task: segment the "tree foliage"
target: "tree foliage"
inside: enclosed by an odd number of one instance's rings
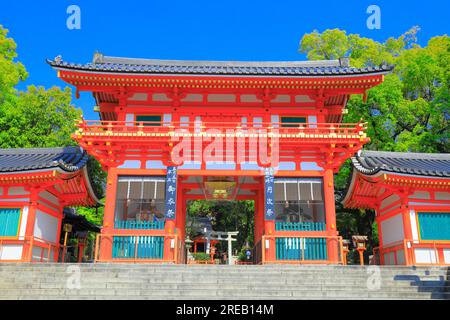
[[[17,54],[16,50],[17,46],[13,39],[7,37],[9,31],[0,24],[0,107],[1,107],[7,104],[13,103],[15,91],[15,86],[21,81],[25,80],[28,75],[23,65],[19,62],[15,61]]]
[[[413,28],[397,38],[392,37],[382,43],[337,29],[327,30],[322,33],[317,31],[304,35],[300,44],[300,52],[305,53],[310,60],[325,59],[336,59],[344,56],[349,57],[351,66],[356,67],[364,67],[378,65],[385,63],[395,65],[393,73],[386,75],[383,84],[369,90],[367,102],[363,101],[361,96],[352,96],[348,103],[349,112],[344,118],[344,122],[358,122],[361,118],[368,122],[368,135],[372,141],[364,148],[374,150],[413,152],[450,152],[449,143],[449,113],[450,37],[446,35],[431,38],[426,47],[420,47],[417,43],[418,26]],[[362,210],[347,210],[338,205],[338,229],[347,236],[358,233],[372,235],[373,225],[373,213]],[[336,177],[336,189],[343,189],[348,181],[351,170],[348,161]],[[372,241],[375,246],[378,240],[374,235]]]
[[[28,148],[61,147],[77,145],[71,138],[71,134],[75,131],[75,120],[79,120],[82,113],[80,109],[75,108],[71,101],[73,93],[69,87],[62,89],[58,87],[53,87],[49,89],[39,86],[29,85],[26,91],[20,91],[16,89],[17,84],[27,78],[27,73],[24,66],[19,62],[15,61],[17,57],[16,44],[13,39],[7,37],[8,31],[0,25],[0,148]],[[93,184],[93,188],[97,195],[102,196],[104,183],[106,175],[96,160],[91,157],[88,162],[88,171]],[[86,208],[77,210],[81,213],[86,215],[89,221],[101,225],[101,217],[94,217],[95,209]]]
[[[47,90],[42,87],[29,86],[26,92],[19,92],[14,104],[8,105],[2,108],[0,120],[0,148],[7,148],[50,147],[56,147],[76,145],[70,136],[75,130],[75,120],[80,118],[81,114],[81,110],[75,108],[71,103],[71,89],[67,87],[63,90],[57,87],[54,87]]]
[[[235,245],[239,250],[248,242],[250,246],[253,246],[254,238],[254,201],[247,200],[239,201],[224,201],[202,200],[196,200],[189,203],[187,215],[191,218],[198,216],[211,218],[213,230],[218,231],[239,231]]]
[[[449,152],[449,131],[448,127],[449,113],[450,38],[446,35],[435,37],[429,40],[428,45],[423,48],[416,44],[419,27],[415,27],[398,38],[390,38],[382,43],[337,29],[327,30],[322,33],[316,31],[303,37],[300,46],[300,51],[306,54],[309,59],[334,59],[345,56],[350,57],[350,64],[355,67],[366,67],[385,63],[395,65],[394,72],[385,76],[384,83],[368,91],[368,99],[365,104],[360,96],[352,96],[348,104],[349,113],[344,118],[344,122],[357,122],[362,118],[369,122],[368,135],[371,139],[371,143],[365,148],[377,150],[421,152]]]

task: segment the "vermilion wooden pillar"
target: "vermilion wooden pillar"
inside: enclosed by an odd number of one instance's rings
[[[326,218],[326,227],[327,235],[332,236],[337,236],[336,223],[335,201],[334,190],[334,182],[333,171],[330,169],[326,169],[323,179],[324,191],[325,212]],[[328,260],[333,263],[338,263],[339,259],[338,252],[339,244],[337,239],[327,239],[327,244]]]
[[[384,263],[384,256],[382,250],[383,238],[381,229],[381,225],[379,213],[380,211],[380,206],[378,202],[376,209],[376,216],[375,220],[377,224],[378,231],[379,247],[379,260],[381,265],[385,264]]]
[[[399,197],[402,197],[401,202],[402,219],[403,223],[404,233],[404,239],[407,239],[411,241],[413,239],[412,234],[411,226],[411,222],[408,205],[409,198],[409,193],[407,192],[402,192]],[[405,250],[404,253],[404,260],[406,265],[413,265],[412,260],[409,253],[409,250]]]
[[[61,218],[58,220],[57,235],[56,239],[58,239],[57,243],[59,243],[59,240],[61,236],[62,224],[62,222],[64,218],[64,212],[63,214],[64,206],[65,208],[67,202],[64,200],[60,200],[60,204],[59,211],[61,214]],[[58,249],[57,251],[56,249],[53,255],[54,259],[54,262],[58,262],[58,258],[60,257],[60,254],[62,254],[63,250]],[[61,255],[61,262],[63,258]]]
[[[34,230],[36,215],[36,211],[38,204],[38,200],[40,189],[33,187],[30,190],[30,201],[29,203],[27,219],[25,233],[25,240],[22,251],[22,261],[32,262],[32,250],[34,234]]]
[[[102,229],[101,234],[104,235],[112,234],[114,231],[114,217],[116,202],[117,185],[118,179],[117,168],[109,168],[107,177],[106,194],[106,198],[104,210],[103,228]],[[101,260],[112,260],[112,247],[113,237],[105,236],[100,237],[100,250],[99,255]]]
[[[183,189],[181,186],[180,178],[178,178],[178,182],[179,184],[177,188],[177,201],[176,212],[177,210],[176,217],[176,232],[178,235],[178,241],[181,241],[183,244],[185,239],[186,217],[186,211],[187,209],[186,204],[186,200]],[[177,242],[177,250],[179,244]],[[182,263],[184,262],[179,260],[177,260]],[[180,251],[179,254],[183,254]]]
[[[263,215],[261,214],[260,197],[261,192],[257,191],[256,190],[256,195],[254,201],[254,241],[255,245],[261,240],[263,225]]]

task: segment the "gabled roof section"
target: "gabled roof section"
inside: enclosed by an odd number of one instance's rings
[[[355,169],[365,175],[375,175],[381,171],[393,173],[423,176],[442,177],[450,177],[450,154],[423,153],[395,152],[371,151],[362,151],[351,159]]]
[[[8,149],[0,149],[0,174],[5,173],[10,173],[28,171],[38,171],[54,169],[58,169],[64,172],[74,172],[83,168],[86,164],[88,160],[88,154],[79,147],[66,147],[62,148],[30,148]]]
[[[89,173],[87,169],[87,164],[89,157],[88,153],[79,147],[64,147],[60,148],[30,148],[8,149],[0,149],[0,183],[42,183],[43,179],[47,181],[55,181],[63,179],[63,183],[60,190],[61,194],[71,195],[72,197],[69,202],[72,205],[97,206],[101,204],[98,198],[101,196],[94,191]]]
[[[294,77],[356,75],[378,74],[390,72],[394,66],[384,65],[362,68],[354,68],[349,66],[348,59],[344,58],[337,60],[299,61],[207,61],[185,60],[167,60],[126,58],[105,56],[96,52],[93,62],[82,64],[74,63],[63,61],[61,55],[52,60],[46,60],[50,65],[56,69],[71,71],[124,74],[156,74],[179,75],[214,75],[255,76],[285,76]]]

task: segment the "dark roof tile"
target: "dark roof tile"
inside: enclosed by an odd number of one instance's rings
[[[322,75],[320,76],[355,74],[384,73],[390,72],[394,66],[383,65],[366,68],[355,68],[342,65],[339,60],[301,61],[286,61],[282,62],[274,61],[251,62],[247,61],[205,61],[171,60],[137,59],[129,58],[109,57],[97,54],[94,59],[95,62],[83,64],[70,63],[63,61],[60,57],[47,61],[51,66],[57,69],[67,69],[83,71],[113,72],[126,73],[150,74],[154,73],[177,74],[197,74],[220,75],[270,75],[279,76],[296,75],[307,76]]]
[[[72,172],[77,171],[84,167],[88,160],[88,154],[79,147],[66,147],[62,148],[33,148],[11,149],[0,149],[0,173],[8,173],[26,171],[31,171],[49,169],[54,169],[58,168],[66,172]]]
[[[422,153],[370,151],[363,151],[351,159],[356,170],[366,175],[374,175],[381,171],[404,174],[408,174],[422,176],[445,177],[450,177],[450,154]]]

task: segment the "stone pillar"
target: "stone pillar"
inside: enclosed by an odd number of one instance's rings
[[[228,265],[232,265],[234,261],[233,262],[232,251],[232,237],[229,233],[227,236],[228,246]]]

